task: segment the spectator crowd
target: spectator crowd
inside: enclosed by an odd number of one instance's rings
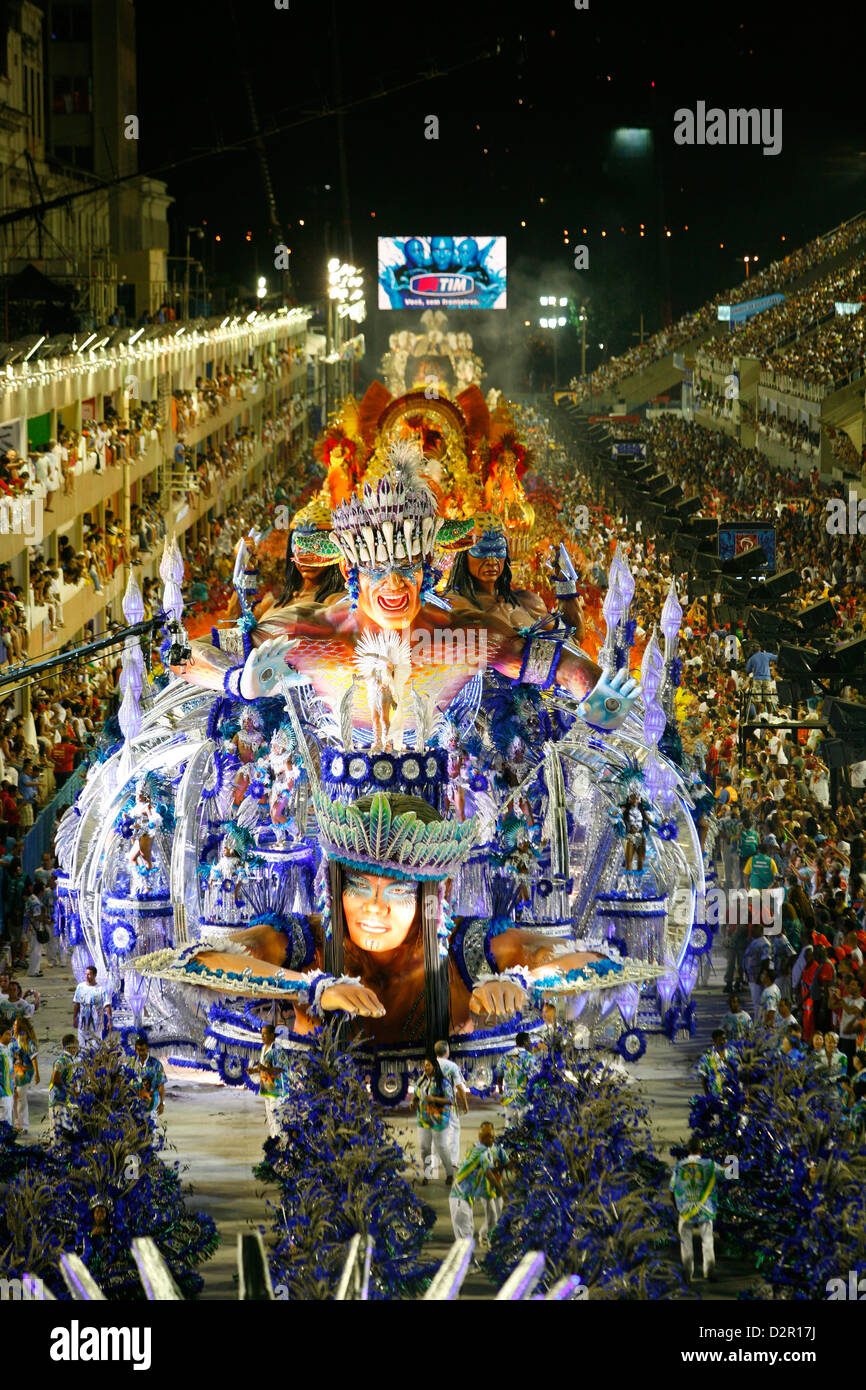
[[[785,291],[791,284],[826,262],[847,254],[866,237],[866,214],[829,233],[818,237],[760,272],[749,276],[733,289],[720,292],[696,311],[684,314],[679,320],[600,366],[584,382],[576,378],[569,383],[578,401],[609,391],[625,379],[699,338],[709,336],[718,326],[718,305],[731,305]],[[819,318],[826,312],[830,282],[847,280],[847,272],[838,275],[831,271],[827,274],[824,290],[803,291],[803,300],[792,312],[785,307],[759,315],[753,326],[747,325],[737,336],[738,351],[766,352],[770,339],[781,342],[794,329],[804,331],[802,315],[812,312]],[[752,334],[756,344],[754,349],[743,347],[743,334]],[[765,322],[773,325],[765,342]],[[862,274],[862,261],[858,261],[858,274]],[[795,294],[791,301],[801,299]]]

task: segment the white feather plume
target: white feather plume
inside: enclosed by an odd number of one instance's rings
[[[339,713],[341,739],[344,751],[351,751],[353,743],[353,707],[355,691],[354,680],[348,687],[340,702]]]
[[[399,439],[391,442],[388,448],[387,456],[390,466],[400,477],[406,489],[423,492],[433,498],[433,494],[423,475],[425,459],[422,449],[416,441],[409,439]]]

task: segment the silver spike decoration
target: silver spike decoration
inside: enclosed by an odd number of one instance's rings
[[[142,718],[141,698],[146,682],[143,654],[139,637],[128,637],[125,642],[121,660],[120,686],[123,696],[118,712],[118,721],[124,737],[124,744],[119,773],[119,780],[121,785],[127,781],[132,774],[133,760],[131,742],[140,733]],[[134,574],[131,571],[122,603],[122,608],[127,624],[134,627],[144,619],[144,601]]]
[[[133,1238],[131,1250],[148,1301],[183,1301],[183,1296],[174,1279],[169,1268],[151,1237]]]
[[[589,1295],[579,1276],[563,1276],[545,1294],[534,1293],[544,1274],[546,1262],[544,1252],[528,1251],[492,1301],[584,1301]],[[242,1301],[276,1301],[262,1234],[257,1231],[237,1234],[238,1298]],[[180,1301],[184,1300],[164,1257],[150,1237],[133,1239],[131,1251],[147,1301]],[[374,1251],[373,1239],[356,1234],[348,1245],[334,1301],[369,1301],[370,1277]],[[457,1239],[441,1263],[421,1301],[456,1301],[469,1271],[475,1242],[470,1239]],[[106,1301],[104,1294],[81,1258],[69,1251],[60,1256],[59,1266],[65,1285],[74,1301]],[[55,1301],[41,1278],[26,1274],[24,1278],[27,1299]]]
[[[68,1291],[73,1301],[107,1301],[99,1286],[84,1263],[78,1255],[72,1252],[64,1252],[60,1258],[60,1270]]]
[[[631,646],[626,647],[626,631],[631,603],[635,592],[635,580],[628,563],[627,556],[621,541],[617,545],[610,569],[609,582],[616,583],[621,595],[622,607],[615,638],[615,644],[622,653],[621,665],[630,671],[630,658]]]
[[[497,1294],[494,1301],[528,1301],[544,1272],[545,1258],[541,1252],[529,1251],[518,1264]]]
[[[249,605],[247,597],[245,578],[246,562],[248,550],[245,538],[241,538],[238,544],[233,572],[232,584],[241,606],[241,614],[249,612]]]
[[[554,879],[568,879],[570,866],[565,788],[561,762],[555,745],[549,741],[544,744],[545,781],[548,795],[547,824],[551,847],[551,868]]]
[[[163,608],[165,613],[179,623],[182,619],[184,604],[180,586],[183,579],[183,561],[173,532],[170,537],[166,536],[159,568],[159,574],[164,583],[163,600]]]
[[[662,610],[660,626],[665,638],[664,663],[661,700],[669,728],[676,725],[675,697],[675,688],[672,681],[671,670],[677,656],[680,626],[682,621],[683,613],[678,597],[675,579],[672,577]]]
[[[362,1246],[360,1233],[356,1233],[350,1242],[337,1290],[334,1296],[335,1301],[369,1301],[369,1292],[370,1269],[373,1250],[373,1239],[368,1236]]]
[[[423,1296],[422,1301],[455,1301],[469,1270],[475,1243],[473,1239],[461,1238],[454,1242]]]
[[[184,562],[175,537],[173,534],[165,539],[163,555],[160,562],[159,572],[164,584],[163,597],[163,609],[167,618],[165,630],[172,639],[173,645],[183,648],[188,646],[187,634],[182,622],[184,603],[181,588],[184,576]]]
[[[354,674],[352,680],[341,700],[339,708],[340,734],[344,752],[351,752],[353,745],[353,709],[355,689],[355,679]]]

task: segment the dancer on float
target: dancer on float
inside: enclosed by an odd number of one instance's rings
[[[497,614],[468,606],[446,612],[433,601],[433,559],[441,520],[435,498],[419,476],[423,457],[414,445],[392,445],[390,470],[375,487],[365,481],[362,498],[341,504],[333,513],[331,539],[341,552],[340,566],[350,595],[328,607],[309,609],[274,609],[250,632],[253,649],[243,666],[233,665],[231,654],[194,642],[192,659],[173,669],[190,682],[246,700],[278,694],[292,685],[309,682],[335,712],[352,679],[352,658],[357,643],[367,633],[401,633],[411,641],[413,688],[443,711],[478,669],[477,651],[484,649],[486,664],[512,679],[549,688],[555,683],[578,699],[580,716],[602,732],[620,726],[638,697],[637,683],[624,668],[609,678],[590,658],[565,650],[565,636],[555,631],[522,637]],[[474,628],[484,643],[465,644],[466,658],[455,657],[455,645],[436,642],[437,633]]]

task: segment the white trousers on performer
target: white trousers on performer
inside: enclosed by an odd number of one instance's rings
[[[42,945],[37,938],[35,932],[31,931],[29,941],[29,953],[28,972],[30,976],[34,976],[41,970],[42,952]]]
[[[504,1203],[500,1197],[484,1199],[480,1204],[481,1210],[481,1220],[479,1230],[479,1238],[485,1242],[489,1237],[490,1233],[501,1217]]]
[[[13,1095],[7,1096],[0,1096],[0,1119],[9,1125],[13,1125]]]
[[[441,1130],[429,1129],[418,1126],[418,1142],[424,1176],[429,1179],[432,1175],[432,1156],[434,1151],[441,1161],[448,1177],[453,1176],[454,1166],[450,1153],[448,1128]]]
[[[90,1045],[98,1045],[102,1040],[101,1032],[99,1033],[78,1027],[77,1031],[80,1050],[84,1050]]]
[[[449,1205],[455,1239],[465,1238],[469,1239],[474,1238],[474,1206],[460,1197],[450,1196]],[[490,1232],[500,1218],[502,1210],[502,1201],[498,1197],[488,1199],[480,1199],[475,1205],[480,1208],[481,1216],[479,1231],[479,1239],[484,1242],[488,1241]]]
[[[701,1242],[704,1278],[713,1271],[715,1262],[713,1224],[712,1220],[699,1221],[685,1221],[680,1217],[679,1226],[681,1256],[683,1267],[690,1279],[694,1269],[694,1236],[699,1235]]]
[[[281,1114],[284,1101],[282,1097],[265,1096],[264,1100],[266,1121],[269,1137],[278,1138],[281,1131]]]
[[[16,1128],[26,1132],[29,1132],[29,1083],[16,1087],[13,1100],[13,1123]]]
[[[446,1131],[450,1156],[455,1169],[459,1166],[460,1158],[460,1146],[461,1130],[460,1119],[455,1105],[451,1113],[451,1118]]]
[[[452,1224],[455,1239],[474,1239],[474,1214],[472,1205],[462,1198],[451,1196],[449,1200],[449,1205]]]

